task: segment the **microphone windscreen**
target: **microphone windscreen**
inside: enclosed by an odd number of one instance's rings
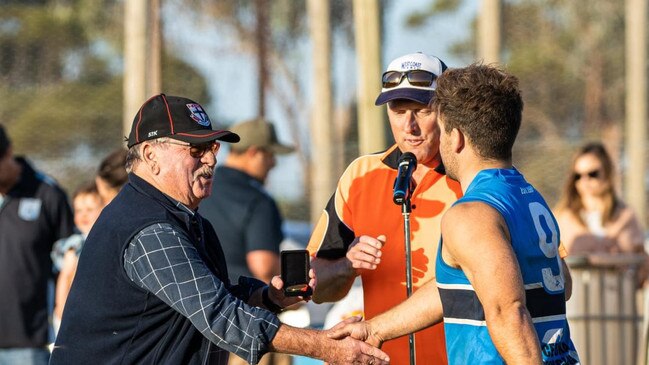
[[[412,165],[413,171],[416,167],[417,162],[416,157],[412,152],[411,152],[406,152],[402,154],[399,159],[399,166],[402,162],[406,161],[410,164]]]

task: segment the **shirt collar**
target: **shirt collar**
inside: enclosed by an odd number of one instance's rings
[[[396,144],[394,144],[389,148],[385,151],[381,153],[381,157],[380,158],[383,163],[393,169],[398,169],[398,162],[400,157],[402,153]]]
[[[137,190],[153,198],[161,203],[171,211],[179,211],[192,217],[196,216],[196,212],[185,205],[184,204],[165,194],[140,177],[133,173],[128,174],[129,183]]]
[[[389,148],[385,151],[381,153],[381,157],[380,158],[383,163],[389,167],[393,169],[397,169],[399,164],[399,159],[403,153],[398,147],[396,143]],[[433,171],[441,175],[446,175],[444,165],[440,162],[437,167],[434,168]]]

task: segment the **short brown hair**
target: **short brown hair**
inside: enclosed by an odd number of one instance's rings
[[[511,159],[513,146],[522,120],[523,103],[517,78],[494,66],[475,63],[463,68],[449,69],[438,78],[436,93],[432,106],[443,120],[447,133],[455,128],[463,132],[471,142],[480,156],[487,159]]]
[[[99,197],[99,193],[95,182],[94,180],[92,181],[87,181],[81,184],[74,192],[73,197],[72,195],[73,200],[77,198],[78,196],[83,195],[95,195]]]

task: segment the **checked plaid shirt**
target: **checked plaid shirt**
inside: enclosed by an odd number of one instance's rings
[[[239,281],[239,285],[232,286],[218,279],[204,262],[204,248],[193,245],[186,233],[175,230],[171,224],[157,223],[149,226],[139,232],[131,241],[124,253],[124,268],[129,278],[136,284],[152,293],[191,321],[194,326],[215,346],[209,346],[208,350],[209,363],[223,364],[227,363],[227,352],[231,352],[254,364],[265,351],[267,345],[278,329],[279,321],[276,316],[266,310],[246,304],[251,294],[265,284],[254,279],[242,277]],[[177,203],[176,207],[188,215],[197,234],[203,240],[202,218],[184,205]]]

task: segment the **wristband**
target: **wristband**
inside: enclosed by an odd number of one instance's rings
[[[276,314],[281,313],[283,309],[282,307],[273,302],[270,298],[268,293],[269,289],[269,287],[267,286],[263,288],[262,293],[262,302],[265,307],[270,311]]]

